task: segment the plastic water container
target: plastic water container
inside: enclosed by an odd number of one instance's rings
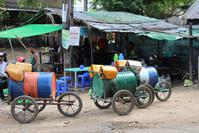
[[[124,56],[123,53],[120,53],[119,56],[119,60],[124,60]]]
[[[9,64],[6,69],[6,71],[11,79],[17,81],[22,81],[24,78],[24,69],[20,67],[19,67],[15,64]]]
[[[29,63],[23,63],[17,62],[16,65],[20,67],[23,67],[25,73],[26,72],[31,72],[32,70],[32,65]]]
[[[24,84],[23,80],[22,82],[11,80],[13,79],[9,79],[8,82],[8,88],[12,99],[13,99],[22,95],[24,95]]]
[[[43,72],[39,73],[38,81],[37,85],[38,89],[38,97],[41,98],[49,98],[51,95],[54,99],[56,95],[56,78],[54,73],[48,73],[46,72],[42,73]]]
[[[147,83],[151,85],[153,87],[155,87],[156,83],[157,85],[158,79],[158,74],[155,68],[153,67],[143,67],[140,72],[139,75],[140,81],[143,83]]]
[[[117,53],[115,53],[114,56],[113,61],[114,59],[114,62],[118,60],[118,58],[119,58]]]
[[[24,94],[30,96],[34,98],[38,98],[38,88],[37,86],[39,74],[38,72],[27,72],[25,73],[24,84]]]

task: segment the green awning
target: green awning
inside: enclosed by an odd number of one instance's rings
[[[180,39],[181,37],[169,34],[164,33],[152,32],[143,32],[145,33],[140,33],[137,35],[143,36],[147,36],[153,39],[159,40],[163,40],[174,41]]]
[[[6,30],[7,31],[1,31],[0,34],[0,38],[21,38],[35,36],[44,34],[49,33],[63,29],[62,28],[62,26],[60,25],[44,24],[31,24],[27,25],[20,27],[15,28]]]

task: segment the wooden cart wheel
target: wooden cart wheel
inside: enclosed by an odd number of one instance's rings
[[[126,90],[120,90],[114,94],[112,101],[112,105],[113,109],[115,112],[116,113],[119,115],[126,115],[128,114],[133,110],[135,102],[134,99],[134,97],[130,91]]]
[[[158,100],[162,101],[162,102],[166,101],[170,98],[172,91],[171,86],[167,81],[163,81],[158,84],[158,89],[156,89],[156,93],[155,93]]]
[[[97,107],[100,109],[107,109],[111,106],[111,102],[109,102],[102,100],[95,100],[94,103],[96,106]]]
[[[58,103],[57,107],[58,107],[59,112],[65,116],[69,117],[73,117],[80,113],[80,112],[82,108],[82,101],[80,97],[76,94],[72,92],[66,92],[68,93],[63,93],[59,98],[57,102]]]
[[[38,113],[39,112],[37,103],[35,101],[32,97],[26,96],[19,96],[21,97],[17,97],[13,102],[11,106],[11,113],[14,119],[19,122],[22,123],[29,123],[33,121],[36,117]]]
[[[153,92],[152,95],[151,101],[149,105],[152,104],[155,98],[155,91],[153,87],[151,85],[147,84],[142,84],[145,86],[146,86]]]
[[[154,98],[153,95],[153,91],[148,87],[144,85],[139,86],[138,89],[137,87],[134,95],[136,100],[136,101],[135,103],[138,108],[145,108],[149,106],[152,102]]]

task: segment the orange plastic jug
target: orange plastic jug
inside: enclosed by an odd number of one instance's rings
[[[117,74],[117,70],[116,67],[110,66],[101,66],[101,70],[103,74],[102,73],[102,78],[105,79],[110,79],[108,80],[116,78]]]
[[[89,73],[90,77],[93,77],[95,74],[100,72],[101,68],[103,65],[98,65],[92,64],[94,65],[91,65],[89,69]]]

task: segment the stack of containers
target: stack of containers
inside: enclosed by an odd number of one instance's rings
[[[51,95],[54,99],[55,98],[56,92],[56,77],[54,73],[46,72],[30,72],[32,71],[32,67],[30,64],[24,63],[18,63],[14,64],[9,64],[6,71],[9,75],[10,78],[9,79],[8,87],[12,98],[15,98],[22,95],[26,95],[30,96],[34,98],[49,98]]]

